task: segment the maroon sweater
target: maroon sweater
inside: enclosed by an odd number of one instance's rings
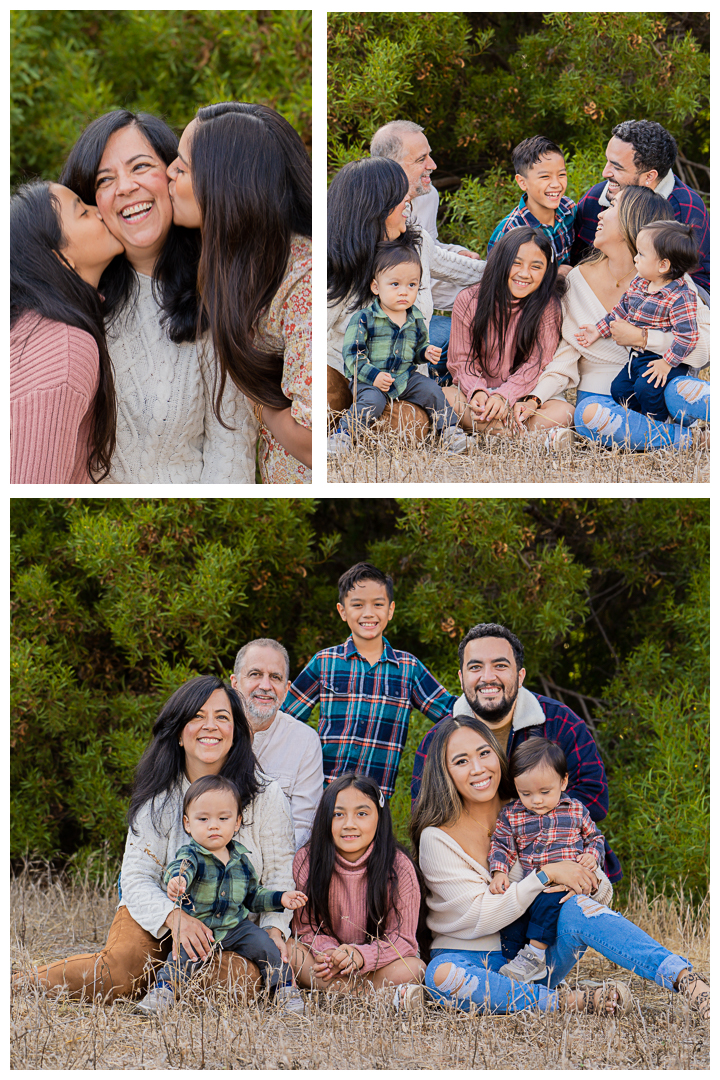
[[[96,342],[88,332],[28,312],[12,327],[10,353],[10,396],[11,484],[92,483],[87,467],[87,447],[92,418],[92,404],[99,380],[99,356]]]

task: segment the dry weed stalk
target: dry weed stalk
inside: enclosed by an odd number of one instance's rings
[[[709,483],[709,450],[702,448],[683,450],[666,447],[645,453],[630,453],[617,447],[609,449],[578,436],[574,447],[558,450],[547,450],[544,435],[530,433],[516,437],[480,434],[471,442],[468,454],[456,455],[441,449],[434,437],[417,445],[412,436],[380,423],[361,429],[350,453],[328,460],[328,481],[332,483],[430,483],[434,484],[487,483]]]
[[[678,996],[634,976],[627,976],[635,995],[632,1010],[619,1020],[573,1013],[522,1012],[506,1016],[467,1014],[434,1004],[400,1018],[393,1010],[390,995],[307,994],[307,1017],[284,1016],[264,994],[244,1005],[222,989],[205,990],[199,980],[189,987],[181,1004],[158,1021],[135,1016],[129,1001],[81,1004],[43,995],[30,984],[13,995],[11,1003],[11,1067],[15,1069],[359,1069],[388,1068],[425,1069],[709,1069],[709,1032]],[[31,868],[10,882],[13,917],[13,963],[16,970],[77,952],[96,949],[102,943],[114,915],[116,893],[110,881],[95,889],[88,882],[72,885],[46,871],[41,878]],[[673,950],[689,957],[702,971],[709,971],[708,904],[694,910],[681,893],[649,900],[642,889],[634,889],[623,912]],[[618,971],[597,953],[588,952],[570,979],[602,979]]]

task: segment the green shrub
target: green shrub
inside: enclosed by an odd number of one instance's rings
[[[180,132],[201,105],[220,100],[248,100],[276,107],[310,145],[311,137],[311,11],[305,10],[237,11],[100,11],[20,10],[11,12],[11,182],[37,175],[56,180],[66,156],[88,121],[115,107],[155,113]]]

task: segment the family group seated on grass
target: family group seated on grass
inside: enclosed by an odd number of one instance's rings
[[[162,707],[135,775],[120,883],[120,901],[104,949],[13,974],[13,984],[80,1000],[134,998],[136,1011],[152,1016],[181,1007],[190,976],[249,997],[261,990],[285,1012],[301,1015],[307,1010],[306,990],[387,997],[398,1012],[422,1007],[426,996],[452,1008],[502,1014],[531,1008],[617,1014],[628,1008],[632,992],[622,979],[588,987],[564,983],[588,946],[617,965],[685,997],[702,1019],[709,1019],[709,988],[685,957],[674,954],[609,906],[621,866],[596,824],[608,814],[608,787],[601,755],[585,722],[562,703],[526,690],[523,645],[509,629],[489,622],[472,627],[459,644],[460,698],[448,692],[413,654],[393,648],[383,634],[395,609],[392,579],[369,563],[359,563],[340,576],[337,611],[351,633],[344,642],[316,653],[288,689],[289,664],[282,645],[267,638],[249,643],[239,653],[232,686],[209,674],[183,684]],[[413,707],[435,721],[414,754],[410,854],[395,840],[390,806]],[[319,704],[319,736],[304,724]],[[298,834],[297,811],[311,827]]]
[[[606,151],[605,180],[587,191],[577,206],[565,196],[568,180],[562,149],[543,135],[526,139],[513,150],[514,176],[522,192],[518,206],[497,225],[489,240],[487,257],[437,240],[438,195],[431,183],[431,148],[419,124],[393,121],[374,134],[370,157],[343,166],[328,190],[328,404],[333,414],[345,410],[328,439],[328,454],[339,457],[351,450],[354,437],[383,415],[402,427],[399,403],[408,402],[412,416],[431,417],[440,446],[453,453],[466,453],[477,432],[519,437],[536,432],[553,449],[572,445],[577,436],[638,452],[669,445],[680,449],[709,445],[710,386],[697,373],[709,363],[709,220],[702,198],[672,173],[678,146],[658,122],[630,120],[615,126]]]

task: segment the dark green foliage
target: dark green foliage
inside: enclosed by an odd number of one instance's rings
[[[102,11],[20,10],[11,12],[11,177],[13,184],[34,175],[56,180],[64,159],[81,131],[91,119],[113,108],[148,111],[163,117],[180,132],[202,105],[221,100],[247,100],[276,107],[310,145],[311,133],[311,12],[307,10],[241,11]]]
[[[238,647],[255,636],[279,637],[289,650],[293,676],[317,649],[343,641],[346,630],[336,613],[337,577],[349,564],[367,558],[393,573],[398,608],[387,635],[396,647],[414,652],[452,692],[459,693],[457,645],[469,627],[480,621],[504,621],[526,645],[527,686],[542,693],[546,684],[585,694],[609,774],[612,810],[605,826],[624,864],[651,884],[683,878],[697,895],[707,887],[708,712],[707,707],[709,499],[419,499],[385,500],[232,499],[98,499],[12,499],[11,773],[12,856],[75,857],[79,866],[93,850],[112,862],[122,854],[124,819],[133,772],[161,704],[186,677],[205,672],[229,676]],[[396,831],[406,841],[413,756],[431,721],[414,712],[393,803]],[[566,696],[568,705],[581,712],[579,700]]]
[[[493,227],[517,202],[520,193],[512,179],[511,148],[532,134],[545,134],[564,148],[569,160],[569,194],[575,199],[601,178],[605,149],[612,127],[623,119],[644,118],[660,122],[674,134],[684,158],[677,167],[681,178],[700,191],[709,192],[709,16],[704,13],[584,12],[526,13],[419,13],[409,20],[405,15],[359,12],[328,15],[328,163],[331,174],[346,162],[366,155],[372,133],[381,124],[395,118],[410,119],[425,126],[439,170],[465,177],[462,191],[449,197],[446,227],[440,236],[483,251]]]

